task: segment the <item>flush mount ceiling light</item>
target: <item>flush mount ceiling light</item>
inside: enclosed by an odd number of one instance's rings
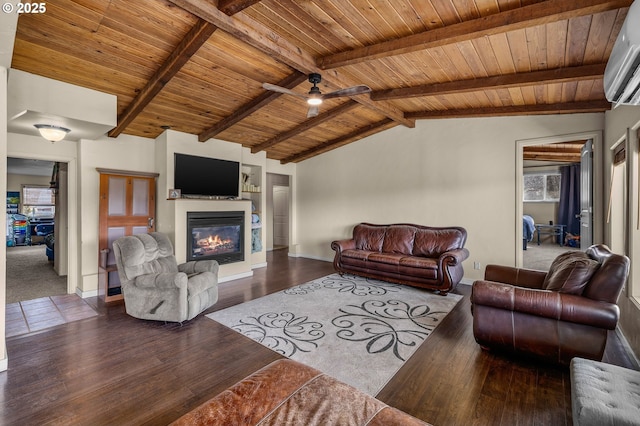
[[[35,124],[34,127],[36,127],[40,133],[43,138],[52,142],[56,142],[62,140],[71,130],[60,126],[44,124]]]

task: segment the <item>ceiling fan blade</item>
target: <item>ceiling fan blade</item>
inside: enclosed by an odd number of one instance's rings
[[[267,90],[268,90],[280,93],[287,94],[299,97],[306,99],[306,96],[303,95],[292,91],[286,88],[279,86],[267,83],[263,83],[262,87]]]
[[[319,112],[319,106],[317,105],[313,105],[309,107],[307,115],[307,118],[311,118],[317,116]]]
[[[371,92],[371,88],[365,85],[359,85],[351,87],[342,89],[323,95],[323,99],[336,98],[334,97],[351,96],[358,95]]]

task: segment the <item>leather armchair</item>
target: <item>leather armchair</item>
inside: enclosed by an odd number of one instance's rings
[[[474,282],[471,295],[474,338],[485,349],[496,349],[528,355],[568,365],[573,357],[601,360],[605,349],[608,331],[616,328],[620,313],[617,300],[628,276],[630,260],[625,256],[614,254],[605,245],[593,245],[585,252],[568,252],[556,258],[548,272],[493,265],[488,265],[485,271],[485,279]]]
[[[213,260],[192,261],[178,265],[173,252],[173,248],[169,239],[165,234],[155,232],[148,234],[142,234],[122,237],[113,242],[113,248],[127,314],[137,318],[178,322],[190,320],[214,304],[218,300],[217,277],[219,265]]]

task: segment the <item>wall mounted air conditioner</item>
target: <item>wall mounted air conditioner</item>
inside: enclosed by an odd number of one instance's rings
[[[607,100],[617,105],[640,105],[640,0],[635,0],[630,7],[607,64],[604,76],[604,87]]]

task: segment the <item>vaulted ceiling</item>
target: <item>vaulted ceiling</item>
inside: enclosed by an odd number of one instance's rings
[[[47,0],[45,13],[23,14],[19,16],[12,62],[13,68],[118,96],[118,125],[108,135],[127,134],[155,138],[167,128],[196,135],[201,142],[216,138],[241,144],[284,163],[297,162],[395,126],[413,127],[419,119],[601,112],[611,108],[604,96],[602,80],[605,66],[631,1],[557,0],[125,0]],[[263,82],[283,86],[302,96],[310,90],[309,73],[321,73],[320,89],[324,93],[361,84],[371,87],[371,93],[325,100],[315,117],[307,118],[307,104],[301,97],[264,90]]]

